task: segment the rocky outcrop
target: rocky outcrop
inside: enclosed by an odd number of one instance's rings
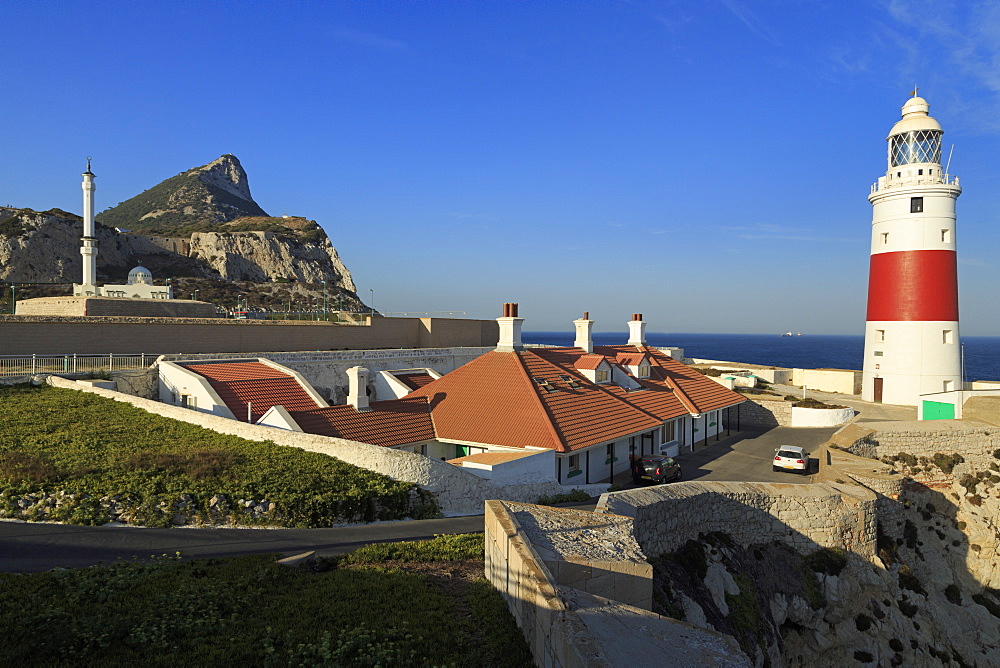
[[[327,236],[314,222],[293,218],[286,229],[271,221],[285,219],[262,219],[261,226],[279,228],[266,231],[206,232],[184,237],[159,237],[121,233],[103,226],[97,226],[98,248],[98,276],[101,281],[123,280],[131,268],[140,264],[150,269],[156,277],[179,276],[262,282],[282,278],[307,283],[326,281],[330,287],[355,292],[355,286],[350,273]],[[59,210],[40,212],[25,209],[0,208],[0,281],[30,283],[71,283],[80,281],[83,266],[79,250],[82,231],[82,218]],[[241,218],[241,227],[253,226],[256,219]]]
[[[245,216],[263,217],[268,215],[252,198],[246,173],[235,156],[226,154],[211,163],[191,169],[166,180],[130,199],[100,213],[96,221],[105,225],[137,231],[172,234],[179,231],[190,232],[211,229],[215,226]]]
[[[190,245],[190,254],[212,269],[215,273],[226,280],[267,281],[276,278],[284,278],[307,283],[318,283],[325,281],[332,286],[339,286],[352,292],[356,290],[350,273],[324,233],[318,241],[305,242],[293,237],[283,236],[271,231],[252,231],[231,233],[205,232],[192,234]]]

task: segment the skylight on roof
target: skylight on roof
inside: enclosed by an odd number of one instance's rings
[[[548,381],[548,380],[542,377],[533,377],[533,380],[539,385],[544,385],[549,382]]]

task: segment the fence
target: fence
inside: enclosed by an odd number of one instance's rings
[[[158,355],[149,354],[127,355],[110,353],[106,355],[42,355],[20,356],[0,356],[0,377],[31,375],[39,373],[88,373],[143,369],[149,366],[157,359]]]

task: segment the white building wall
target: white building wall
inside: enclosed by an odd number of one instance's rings
[[[160,361],[158,365],[159,399],[162,403],[190,408],[197,411],[234,419],[236,418],[204,377],[173,363]],[[192,398],[185,402],[182,397]]]

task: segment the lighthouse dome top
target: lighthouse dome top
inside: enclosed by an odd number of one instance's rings
[[[902,108],[902,119],[895,124],[889,134],[888,138],[913,131],[928,130],[942,132],[942,129],[938,121],[929,115],[929,104],[924,98],[915,96],[908,99]]]

